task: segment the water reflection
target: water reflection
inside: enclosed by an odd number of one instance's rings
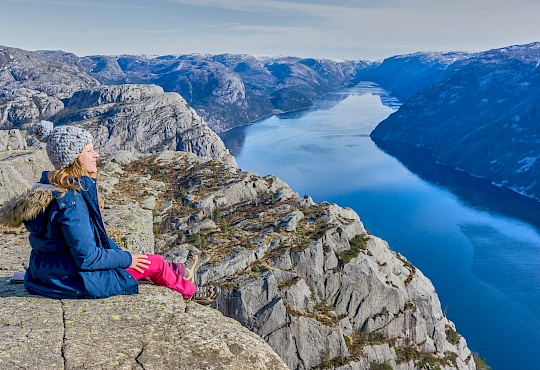
[[[460,226],[461,231],[467,236],[474,248],[472,271],[475,276],[531,309],[536,318],[540,320],[540,289],[531,289],[531,285],[538,286],[540,282],[540,250],[538,244],[532,241],[527,241],[520,238],[511,237],[489,225],[481,225],[465,223]]]
[[[222,140],[225,144],[227,148],[234,157],[240,156],[245,142],[246,136],[245,130],[243,128],[235,129],[220,133],[219,135]]]
[[[285,113],[276,115],[277,118],[286,120],[289,119],[297,119],[301,118],[310,113],[314,111],[321,110],[327,110],[331,109],[348,97],[348,94],[336,94],[332,93],[327,95],[320,99],[315,101],[312,106],[305,109]]]
[[[313,106],[302,110],[275,115],[278,119],[299,119],[315,111],[330,110],[336,106],[351,95],[358,95],[371,94],[379,97],[383,105],[387,106],[393,110],[397,110],[401,104],[398,99],[392,96],[385,90],[381,88],[375,83],[368,81],[363,81],[358,84],[348,89],[328,94],[314,102]]]
[[[503,216],[520,219],[540,229],[540,203],[536,200],[521,195],[511,190],[493,185],[491,181],[486,179],[472,176],[467,173],[448,166],[436,163],[435,159],[427,150],[423,150],[411,145],[396,142],[378,141],[374,143],[379,148],[398,160],[408,169],[426,181],[449,190],[457,196],[465,205],[473,208],[490,212],[495,212]]]
[[[363,81],[355,86],[339,92],[333,92],[315,101],[311,107],[302,110],[280,114],[261,120],[266,121],[270,119],[285,120],[296,120],[300,121],[307,115],[317,112],[327,112],[352,96],[360,96],[368,94],[378,97],[384,106],[389,108],[393,111],[397,110],[401,104],[398,99],[392,96],[385,90],[381,88],[373,82]],[[232,155],[236,157],[240,156],[246,140],[246,131],[251,125],[235,128],[225,132],[220,133],[219,135]],[[365,133],[347,135],[351,136],[368,137],[370,131],[375,127],[372,121],[369,128]],[[327,136],[327,138],[333,138],[335,134]],[[260,121],[252,124],[257,125]]]

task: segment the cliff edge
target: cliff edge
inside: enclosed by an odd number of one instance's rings
[[[134,154],[123,150],[111,155],[102,156],[98,182],[105,201],[104,218],[108,231],[121,247],[135,251],[161,253],[166,259],[182,261],[190,246],[195,245],[201,250],[202,264],[197,277],[197,285],[218,284],[222,290],[211,306],[263,338],[291,369],[333,368],[338,369],[368,369],[378,366],[401,370],[423,368],[475,370],[475,362],[465,340],[443,313],[435,290],[430,281],[403,256],[391,250],[386,242],[366,231],[358,216],[353,210],[324,202],[315,204],[309,197],[301,197],[275,176],[260,176],[214,160],[188,153],[167,151],[154,154]],[[171,295],[155,287],[143,287],[143,294],[137,297],[116,297],[109,300],[64,302],[58,307],[73,307],[74,312],[100,310],[99,306],[114,302],[122,307],[124,300],[160,301]],[[36,164],[45,156],[43,151],[12,152],[10,161],[0,160],[2,172],[18,160]],[[108,320],[109,331],[135,313],[119,308],[121,320]],[[22,269],[26,258],[22,252],[4,271]],[[155,299],[146,297],[147,288],[159,293]],[[2,252],[13,248],[14,242],[9,242]],[[182,327],[186,321],[167,323]],[[154,325],[150,331],[159,331],[160,325]],[[24,243],[25,236],[14,237]],[[170,351],[166,340],[164,352]],[[222,323],[216,319],[213,325],[218,326]],[[143,348],[137,338],[138,349]]]

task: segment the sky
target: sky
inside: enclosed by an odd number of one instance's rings
[[[223,53],[363,60],[380,60],[391,56],[422,51],[481,51],[507,46],[540,41],[540,1],[535,0],[99,0],[0,0],[0,45],[29,50],[61,50],[81,56],[94,55],[142,54],[155,55],[200,53],[219,54]]]

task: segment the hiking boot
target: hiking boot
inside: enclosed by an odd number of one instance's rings
[[[199,263],[199,251],[195,248],[191,248],[188,252],[187,256],[186,261],[184,264],[185,268],[184,274],[184,278],[192,282],[193,283],[195,283],[195,279],[196,273]]]
[[[208,305],[212,303],[216,298],[219,291],[218,287],[214,285],[208,285],[210,286],[206,286],[198,288],[194,295],[191,299],[195,302],[204,305]]]

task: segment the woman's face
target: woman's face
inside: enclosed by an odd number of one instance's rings
[[[97,172],[97,159],[99,155],[94,149],[92,141],[86,145],[78,156],[78,160],[81,166],[91,175],[96,174]]]

